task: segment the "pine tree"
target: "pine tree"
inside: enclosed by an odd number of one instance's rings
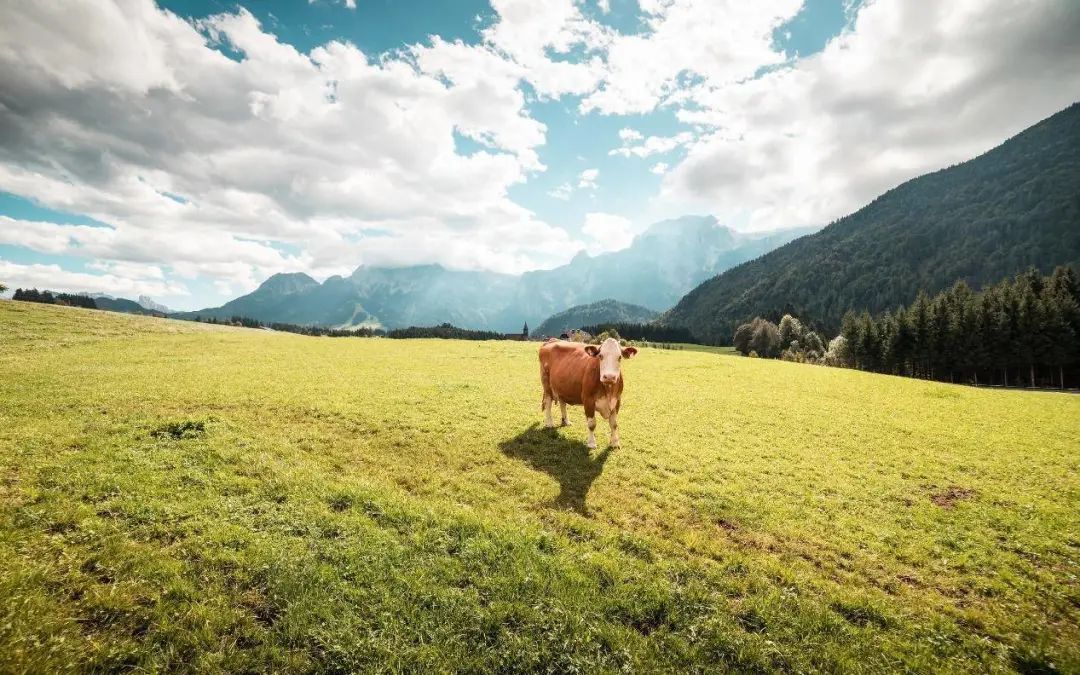
[[[1027,367],[1030,377],[1030,385],[1033,389],[1036,385],[1035,374],[1035,363],[1038,357],[1040,339],[1037,335],[1042,328],[1041,314],[1038,298],[1035,291],[1035,287],[1028,283],[1022,283],[1020,290],[1019,312],[1018,317],[1019,340],[1017,340],[1019,361]]]
[[[931,339],[931,377],[939,377],[949,368],[953,358],[953,354],[949,316],[949,305],[944,294],[938,294],[932,303],[933,325],[933,331]]]
[[[930,349],[933,317],[931,303],[925,291],[920,291],[910,312],[909,317],[912,333],[912,358],[916,376],[928,376],[930,365]]]
[[[880,346],[877,338],[878,332],[876,324],[868,312],[863,312],[858,321],[858,327],[854,344],[856,348],[853,350],[857,360],[856,367],[865,370],[876,371],[880,362]]]
[[[1045,343],[1044,362],[1049,367],[1058,371],[1059,387],[1064,388],[1064,370],[1066,365],[1072,365],[1074,357],[1074,347],[1077,336],[1067,318],[1066,308],[1068,303],[1073,303],[1072,299],[1067,296],[1060,296],[1048,294],[1043,299],[1044,337]]]

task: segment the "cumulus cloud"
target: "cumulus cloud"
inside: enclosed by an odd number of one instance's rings
[[[556,97],[565,94],[585,94],[594,90],[604,70],[604,65],[600,53],[609,43],[613,34],[611,30],[583,16],[576,2],[572,0],[490,0],[500,19],[484,31],[485,43],[523,68],[525,77],[541,96]],[[575,49],[584,52],[584,57],[572,59],[568,55]]]
[[[187,294],[187,289],[182,285],[161,280],[145,279],[133,279],[108,272],[101,274],[94,274],[64,270],[59,265],[49,264],[20,264],[0,259],[0,277],[12,288],[34,288],[83,293],[103,292],[112,295],[135,297],[141,294],[153,294],[161,296],[182,296]]]
[[[692,142],[696,138],[692,132],[685,131],[669,137],[651,136],[636,144],[629,143],[609,151],[610,155],[642,158],[657,154],[664,154]],[[638,139],[623,139],[626,140],[640,140],[640,134]]]
[[[574,191],[574,187],[569,182],[564,182],[548,192],[548,195],[563,201],[569,200]]]
[[[650,172],[654,174],[661,175],[665,174],[668,169],[668,164],[664,162],[659,162],[650,167]]]
[[[599,169],[591,168],[582,171],[579,175],[578,189],[594,189],[598,186],[596,182],[599,175]]]
[[[678,94],[689,82],[705,81],[716,87],[752,77],[761,67],[783,63],[785,56],[773,44],[773,32],[778,26],[794,17],[802,5],[802,0],[775,0],[771,2],[717,2],[713,0],[639,0],[647,30],[641,33],[614,35],[608,40],[604,70],[600,86],[581,102],[582,110],[613,114],[646,113]]]
[[[905,179],[973,157],[1080,98],[1080,5],[1064,0],[1026,2],[971,0],[951,2],[880,0],[862,7],[852,28],[829,43],[823,52],[754,79],[728,86],[699,85],[686,91],[687,107],[679,111],[680,120],[710,129],[666,177],[665,196],[707,205],[716,212],[744,214],[754,229],[825,223],[854,210]]]
[[[68,3],[8,3],[0,11],[0,188],[55,209],[89,215],[109,228],[83,228],[45,223],[6,222],[1,235],[31,249],[91,256],[107,261],[167,263],[176,274],[222,276],[237,287],[248,287],[271,272],[301,269],[319,274],[355,267],[358,263],[397,264],[418,258],[454,266],[509,270],[561,262],[575,247],[571,237],[510,200],[506,190],[542,168],[535,151],[545,140],[545,126],[530,116],[520,87],[521,67],[488,47],[468,48],[436,39],[427,47],[374,61],[350,43],[330,42],[305,54],[277,40],[246,10],[212,16],[192,24],[146,0],[100,3],[85,1]],[[455,152],[455,132],[478,141],[484,149],[464,156]],[[374,239],[364,234],[372,229],[388,234]]]

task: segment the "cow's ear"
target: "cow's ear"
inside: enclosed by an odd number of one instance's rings
[[[634,346],[629,346],[622,349],[622,356],[625,358],[630,358],[637,354],[637,350]]]
[[[594,357],[598,357],[600,353],[599,347],[592,345],[586,345],[584,349],[590,356]]]

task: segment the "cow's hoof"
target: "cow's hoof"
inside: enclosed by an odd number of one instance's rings
[[[560,423],[562,427],[566,427],[571,426],[571,422],[568,420],[564,420]]]
[[[621,444],[617,441],[609,443],[609,447],[613,449],[617,449],[621,447]]]
[[[590,441],[586,443],[588,449],[594,449],[598,446],[597,445],[595,441]]]

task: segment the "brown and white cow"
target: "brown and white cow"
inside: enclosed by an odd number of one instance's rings
[[[596,448],[594,431],[596,411],[608,421],[611,430],[610,447],[619,447],[618,416],[624,383],[619,362],[624,358],[630,358],[638,352],[634,347],[621,347],[617,340],[608,337],[600,346],[582,344],[552,339],[541,346],[539,353],[543,397],[542,406],[547,427],[553,427],[552,402],[559,402],[561,409],[562,426],[569,425],[566,409],[567,404],[584,406],[588,430],[588,448]]]

